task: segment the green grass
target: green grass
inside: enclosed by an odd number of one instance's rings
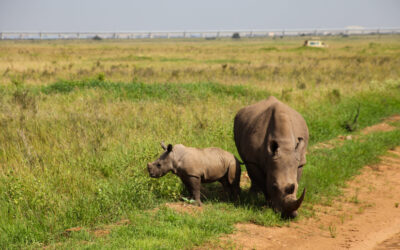
[[[29,245],[38,242],[48,243],[66,240],[62,233],[67,228],[78,226],[90,228],[103,223],[110,223],[122,217],[130,217],[166,202],[176,200],[183,188],[178,178],[172,175],[157,180],[149,178],[144,168],[146,163],[154,159],[159,153],[159,140],[201,147],[217,146],[236,153],[232,135],[232,122],[234,114],[241,106],[264,98],[265,93],[246,86],[231,86],[209,83],[187,84],[160,84],[116,83],[92,80],[72,82],[62,81],[42,87],[6,87],[3,91],[3,108],[14,110],[14,113],[4,113],[1,120],[2,136],[1,164],[13,167],[3,169],[0,178],[0,200],[2,216],[0,227],[3,236],[1,246],[13,246]],[[321,198],[336,194],[345,180],[356,173],[358,168],[374,159],[388,147],[398,143],[398,131],[367,139],[368,143],[349,143],[340,148],[329,151],[311,151],[303,182],[308,188],[306,201],[318,202]],[[373,124],[384,117],[400,110],[400,91],[388,85],[389,91],[364,92],[355,97],[341,97],[334,106],[329,99],[317,105],[311,102],[298,110],[305,116],[310,129],[311,145],[346,132],[341,124],[353,113],[356,105],[361,105],[360,128]],[[209,196],[210,216],[226,211],[222,218],[188,218],[199,227],[208,220],[216,220],[214,231],[198,238],[197,244],[218,234],[227,232],[226,223],[232,228],[234,221],[250,221],[264,225],[272,225],[284,223],[277,214],[263,207],[264,200],[261,196],[249,198],[245,190],[240,204],[221,203],[218,185],[215,192]],[[181,244],[190,246],[192,230],[190,225],[185,237],[178,232],[171,244],[182,237]],[[152,246],[156,247],[158,237],[162,237],[164,231],[179,230],[180,226],[164,228],[162,224]],[[321,169],[330,170],[324,173]],[[155,220],[149,219],[152,225]]]
[[[206,202],[203,212],[193,215],[178,213],[162,205],[158,211],[132,211],[128,217],[133,224],[116,227],[108,237],[99,239],[89,235],[84,238],[88,243],[82,245],[82,233],[71,236],[63,246],[75,248],[85,248],[89,246],[93,248],[123,248],[152,249],[156,248],[167,249],[176,249],[189,248],[200,245],[206,240],[212,239],[217,235],[231,233],[235,223],[250,221],[254,223],[267,226],[284,224],[289,222],[281,220],[277,214],[260,206],[262,196],[250,198],[245,191],[240,202],[233,203],[221,202]],[[358,172],[362,166],[377,162],[377,157],[392,147],[396,146],[400,137],[400,130],[390,132],[380,133],[364,136],[355,142],[348,142],[342,147],[335,148],[329,152],[319,149],[312,152],[303,178],[302,185],[307,187],[306,205],[301,210],[301,214],[312,214],[311,204],[317,204],[323,202],[341,193],[340,188],[344,186],[345,182]]]
[[[279,51],[279,49],[275,47],[263,47],[265,48],[260,48],[261,51],[267,51],[265,52],[275,51]]]
[[[60,81],[41,88],[42,92],[49,95],[59,93],[66,94],[72,91],[77,91],[93,89],[100,90],[105,90],[104,96],[110,96],[114,99],[121,100],[129,100],[133,101],[144,100],[158,101],[165,100],[175,103],[187,103],[196,100],[206,100],[209,98],[216,98],[220,99],[229,98],[239,98],[244,99],[248,102],[264,99],[270,95],[268,92],[256,89],[250,86],[244,85],[237,85],[229,86],[216,83],[202,83],[174,84],[168,83],[162,84],[126,83],[115,83],[96,80],[91,80],[87,81]],[[333,138],[341,133],[346,133],[344,126],[345,122],[352,119],[356,112],[358,106],[360,106],[360,112],[358,123],[361,128],[378,122],[383,118],[400,111],[400,100],[398,88],[395,84],[389,84],[388,88],[394,90],[386,92],[378,91],[363,93],[358,96],[353,97],[340,97],[340,93],[333,101],[330,97],[330,93],[327,94],[329,102],[319,104],[309,101],[305,107],[299,107],[298,109],[303,115],[308,123],[311,133],[310,144]],[[334,122],[331,116],[335,117]],[[382,109],[383,105],[387,108]]]
[[[233,139],[233,118],[240,108],[265,98],[272,94],[299,111],[305,118],[310,130],[310,150],[301,185],[307,187],[306,200],[300,212],[301,216],[312,216],[312,204],[324,202],[339,194],[344,182],[356,173],[363,165],[373,162],[390,147],[398,145],[400,136],[398,130],[365,136],[359,141],[346,141],[343,146],[330,150],[312,149],[316,143],[347,134],[344,124],[354,116],[356,109],[360,106],[358,129],[380,122],[384,117],[400,113],[399,49],[398,40],[388,37],[381,40],[375,38],[355,39],[333,38],[327,43],[331,46],[324,51],[299,48],[299,40],[267,40],[170,42],[166,41],[84,43],[71,41],[63,42],[13,43],[1,41],[0,55],[0,130],[0,248],[35,248],[49,245],[55,248],[189,248],[215,238],[220,234],[232,232],[234,223],[248,221],[263,225],[280,225],[288,223],[270,209],[264,207],[264,198],[260,195],[251,197],[245,189],[239,202],[233,203],[225,201],[218,184],[207,186],[204,211],[195,216],[179,214],[164,206],[165,202],[177,201],[183,190],[180,180],[171,174],[159,179],[150,179],[146,171],[146,163],[155,159],[162,152],[158,142],[181,143],[196,147],[216,146],[237,154]],[[131,224],[114,228],[107,238],[95,238],[91,232],[96,228],[116,222],[122,218],[129,218]],[[65,229],[78,226],[83,227],[83,231],[66,234]],[[232,61],[221,61],[221,58],[236,58]]]
[[[43,87],[41,91],[46,94],[54,94],[59,93],[66,94],[72,91],[87,90],[89,89],[104,90],[111,94],[113,98],[130,100],[134,101],[143,100],[150,100],[154,101],[165,100],[173,101],[179,98],[190,101],[192,99],[205,99],[212,96],[220,98],[227,97],[229,96],[234,98],[247,97],[251,97],[255,99],[259,99],[269,95],[264,91],[259,91],[249,86],[229,86],[216,83],[198,83],[176,84],[169,83],[159,84],[149,84],[133,82],[134,83],[119,83],[107,82],[96,80],[90,80],[88,81],[60,81],[50,85]]]
[[[313,103],[301,112],[306,120],[310,131],[310,144],[312,145],[318,142],[330,139],[342,134],[348,133],[344,126],[345,122],[353,119],[357,109],[360,105],[360,112],[358,120],[358,125],[362,128],[380,122],[382,118],[399,112],[400,108],[400,99],[397,97],[399,90],[393,87],[391,91],[384,93],[377,91],[368,93],[364,93],[354,97],[346,98],[342,97],[340,102],[336,103],[330,102],[317,104]]]

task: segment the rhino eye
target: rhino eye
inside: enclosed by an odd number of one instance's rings
[[[161,164],[159,163],[156,164],[157,167],[161,167]]]

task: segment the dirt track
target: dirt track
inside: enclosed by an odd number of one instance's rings
[[[362,173],[349,182],[343,196],[336,199],[332,206],[316,206],[316,216],[310,219],[304,219],[293,223],[288,227],[265,227],[247,223],[236,225],[236,233],[222,237],[218,244],[220,248],[251,249],[377,249],[400,249],[400,146],[389,151],[390,156],[383,156],[380,164],[364,167]],[[383,123],[367,128],[362,132],[366,133],[392,129]],[[399,115],[389,119],[399,120]]]

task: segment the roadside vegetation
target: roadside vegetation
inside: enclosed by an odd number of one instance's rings
[[[300,211],[300,217],[313,215],[312,204],[328,203],[335,196],[340,194],[340,187],[364,165],[372,163],[389,148],[400,144],[400,123],[392,124],[397,130],[358,136],[357,140],[346,141],[331,149],[313,147],[318,143],[343,135],[358,134],[360,129],[379,122],[385,117],[400,113],[400,45],[399,36],[333,38],[326,39],[330,47],[325,49],[303,48],[301,38],[281,39],[253,39],[205,41],[182,40],[126,41],[0,41],[0,248],[42,247],[89,248],[189,248],[213,239],[220,234],[232,232],[235,223],[248,221],[263,225],[289,224],[266,206],[263,196],[250,196],[245,186],[239,202],[227,201],[218,183],[206,186],[203,209],[189,214],[175,211],[163,204],[177,201],[184,190],[178,178],[170,174],[160,179],[150,179],[145,168],[146,164],[161,153],[160,141],[173,144],[180,143],[196,147],[220,147],[237,155],[233,139],[233,117],[241,107],[274,95],[300,112],[306,120],[310,130],[310,147],[300,189],[307,187],[305,202]],[[114,224],[123,219],[128,219],[129,223],[112,227],[104,237],[95,237],[94,231]],[[353,119],[360,106],[355,132],[349,132],[345,125]],[[69,228],[82,227],[80,231],[65,232]]]

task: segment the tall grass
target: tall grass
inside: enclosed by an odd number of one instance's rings
[[[177,201],[183,189],[178,178],[170,174],[158,180],[149,178],[144,166],[161,152],[159,142],[180,143],[197,147],[217,146],[237,154],[232,135],[233,117],[240,108],[273,94],[303,114],[310,129],[311,145],[347,133],[344,124],[360,105],[359,128],[374,124],[386,116],[400,112],[400,84],[398,76],[398,42],[389,36],[386,40],[332,40],[329,50],[317,51],[299,48],[297,40],[281,41],[259,40],[203,42],[117,43],[112,42],[96,43],[66,42],[14,43],[1,41],[0,56],[0,248],[36,247],[61,242],[74,248],[80,246],[80,241],[91,241],[95,246],[150,248],[156,247],[179,248],[192,246],[221,233],[231,232],[236,221],[251,221],[265,225],[286,223],[270,210],[263,207],[263,197],[247,198],[246,189],[240,203],[225,202],[219,195],[219,187],[212,187],[204,213],[198,216],[180,215],[162,206],[165,201]],[[387,147],[398,143],[398,132],[370,138],[359,145],[350,143],[334,151],[312,151],[309,155],[309,170],[305,169],[303,185],[308,187],[307,202],[318,202],[322,196],[335,194],[343,181],[356,172],[361,165],[372,160]],[[88,232],[100,225],[114,222],[121,218],[129,218],[132,224],[114,230],[108,239],[96,239]],[[326,169],[335,164],[333,177],[319,190],[318,173]],[[65,229],[77,226],[85,227],[82,232],[65,235]],[[355,169],[342,174],[344,168],[349,168],[347,158]],[[374,144],[381,149],[370,155]],[[359,157],[351,160],[351,155],[358,152]],[[161,210],[151,210],[161,205]],[[102,60],[107,57],[114,60]]]
[[[283,88],[296,88],[301,85],[306,88],[323,87],[331,88],[348,86],[347,90],[365,87],[373,80],[380,81],[399,78],[399,53],[398,35],[380,37],[375,36],[355,38],[324,37],[329,47],[324,49],[301,47],[305,38],[276,39],[244,39],[240,42],[227,40],[217,41],[181,41],[177,40],[163,41],[118,41],[86,42],[80,41],[22,42],[0,41],[0,83],[10,83],[17,78],[28,84],[52,83],[60,79],[76,80],[91,78],[95,75],[103,73],[106,79],[115,82],[127,82],[136,81],[148,83],[159,82],[182,83],[205,82],[216,82],[224,84],[252,84],[270,91],[279,91]]]
[[[206,205],[203,211],[192,215],[185,213],[179,213],[165,206],[155,211],[134,211],[128,217],[132,223],[124,226],[115,227],[110,236],[103,238],[96,238],[88,233],[89,229],[87,228],[76,234],[69,237],[62,246],[66,248],[85,248],[89,246],[93,248],[123,248],[152,249],[156,248],[175,249],[190,248],[203,243],[208,239],[212,239],[217,235],[232,232],[234,223],[250,221],[262,225],[281,225],[289,222],[281,220],[278,215],[269,210],[264,208],[259,204],[262,197],[254,197],[250,199],[246,189],[241,200],[235,203],[217,202]],[[400,131],[396,130],[388,133],[380,133],[364,136],[355,142],[348,141],[341,147],[328,151],[324,149],[315,149],[309,158],[308,170],[304,176],[302,184],[307,186],[307,194],[305,204],[302,208],[302,213],[312,214],[311,204],[326,202],[327,198],[331,198],[341,193],[340,188],[344,186],[345,181],[358,172],[362,166],[376,162],[378,156],[382,154],[388,149],[397,145],[400,137]],[[83,245],[82,240],[87,241]]]

